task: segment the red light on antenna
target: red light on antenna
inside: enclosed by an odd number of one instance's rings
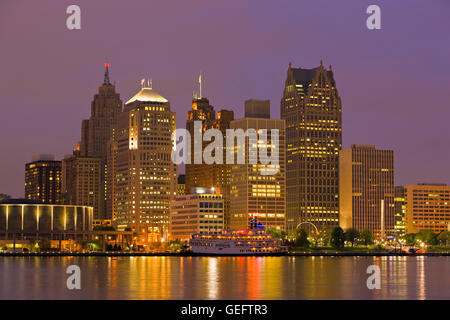
[[[106,69],[107,68],[109,67],[109,63],[107,61],[105,64]]]

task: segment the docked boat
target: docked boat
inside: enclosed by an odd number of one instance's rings
[[[258,225],[257,227],[247,230],[248,229],[232,230],[223,230],[218,233],[197,233],[192,235],[189,244],[192,253],[200,255],[229,255],[264,256],[287,255],[287,247],[281,245],[281,240],[275,239],[269,234],[266,233],[264,226]]]

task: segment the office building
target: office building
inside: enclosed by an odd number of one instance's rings
[[[42,203],[55,204],[60,204],[62,199],[61,198],[61,161],[54,160],[54,155],[49,155],[41,154],[33,157],[31,162],[25,165],[25,199],[32,200]]]
[[[354,228],[359,231],[368,230],[372,232],[377,239],[381,239],[395,232],[394,226],[395,222],[394,183],[394,152],[391,150],[377,150],[374,145],[362,144],[353,144],[350,149],[341,150],[339,157],[339,170],[340,211],[340,226],[345,230],[350,228]]]
[[[286,182],[287,190],[287,225],[289,230],[295,229],[300,223],[308,222],[313,224],[320,229],[333,227],[338,225],[339,214],[338,181],[338,154],[342,147],[342,106],[331,66],[327,71],[321,62],[319,67],[311,69],[295,68],[289,64],[280,110],[281,119],[286,120],[287,160]]]
[[[193,233],[217,233],[222,230],[224,221],[223,200],[222,195],[213,192],[209,189],[198,188],[196,192],[201,192],[176,197],[171,203],[169,237],[172,240],[188,241]]]
[[[257,132],[258,136],[257,142],[253,145],[250,140],[248,134],[245,138],[245,151],[238,146],[234,148],[227,146],[227,148],[232,148],[235,156],[235,164],[231,164],[230,201],[230,219],[228,228],[233,229],[246,229],[249,225],[249,220],[255,218],[268,228],[273,227],[284,231],[286,227],[286,162],[285,139],[285,120],[262,118],[244,118],[237,120],[231,121],[230,127],[235,130],[243,129],[245,133],[249,129],[253,129]],[[255,155],[254,147],[257,146],[258,152],[263,148],[267,148],[270,155],[278,158],[278,165],[264,164],[258,159],[257,163],[252,163],[250,157]],[[278,151],[275,146],[275,141],[271,139],[273,134],[272,130],[278,130],[279,138]],[[244,164],[239,164],[237,156],[240,151],[245,155],[245,160]],[[261,139],[261,131],[267,129],[267,141]],[[266,174],[261,174],[265,170],[270,169],[275,169],[276,173]]]
[[[433,183],[423,183],[421,184],[405,186],[406,192],[406,211],[407,233],[416,233],[422,231],[431,231],[435,233],[439,233],[443,231],[448,231],[448,226],[450,223],[450,187],[445,184]]]
[[[113,223],[120,229],[129,228],[137,234],[137,243],[160,242],[167,240],[169,217],[170,201],[176,196],[177,182],[177,168],[171,158],[172,148],[172,134],[176,128],[175,113],[170,111],[170,102],[154,90],[149,82],[139,92],[126,102],[124,110],[117,118],[117,130],[110,146],[110,151],[108,163],[113,164],[113,168],[108,167],[108,171],[113,177],[108,179],[114,181],[114,210]]]

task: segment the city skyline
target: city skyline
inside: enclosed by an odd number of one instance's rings
[[[111,81],[116,81],[117,91],[125,101],[139,88],[139,78],[151,77],[156,90],[169,99],[177,116],[178,127],[183,127],[200,71],[203,75],[203,93],[218,110],[223,108],[235,111],[235,119],[243,118],[243,102],[250,98],[271,100],[271,110],[274,118],[279,118],[279,101],[282,95],[285,73],[289,61],[297,67],[314,68],[322,58],[325,65],[332,64],[342,101],[343,109],[343,149],[354,143],[371,143],[395,151],[396,185],[403,185],[424,182],[450,182],[450,173],[447,169],[450,153],[445,147],[448,130],[445,121],[449,112],[445,107],[449,99],[446,60],[450,47],[438,37],[450,22],[440,18],[448,4],[437,1],[424,8],[411,6],[407,12],[402,11],[404,5],[379,1],[383,9],[383,29],[372,34],[364,25],[366,3],[350,2],[344,5],[294,4],[296,10],[288,10],[282,5],[258,1],[258,12],[253,15],[248,14],[256,6],[255,2],[223,4],[181,4],[165,24],[169,25],[172,19],[177,19],[176,27],[156,28],[161,19],[155,13],[144,28],[142,22],[112,24],[121,13],[138,20],[155,7],[140,3],[140,11],[116,3],[108,7],[109,20],[103,25],[88,23],[98,15],[102,16],[101,5],[94,7],[84,0],[79,3],[85,12],[86,23],[77,34],[58,27],[64,5],[50,7],[50,1],[38,4],[21,5],[12,2],[3,4],[0,13],[3,23],[14,26],[17,36],[11,37],[0,30],[0,42],[6,46],[5,58],[0,62],[3,71],[0,80],[4,109],[0,135],[13,138],[1,139],[2,157],[0,192],[23,198],[23,165],[36,153],[53,153],[61,160],[79,140],[80,121],[89,117],[90,103],[102,81],[105,61],[111,62]],[[36,14],[23,26],[9,17],[19,16],[34,7]],[[186,53],[197,42],[196,38],[183,39],[188,35],[199,35],[198,41],[211,50]],[[328,17],[310,34],[307,28],[320,16]],[[421,23],[411,24],[419,10],[427,11]],[[295,11],[296,19],[291,23],[279,21],[281,16],[291,17]],[[300,32],[306,41],[292,42],[295,32]],[[191,19],[196,16],[202,17],[208,28]],[[149,43],[136,41],[143,35],[149,36]],[[34,51],[24,50],[24,43],[35,47]],[[234,19],[234,25],[225,24],[231,14]],[[168,6],[159,3],[159,10],[168,10]],[[2,14],[8,10],[15,13],[8,16]],[[135,49],[131,60],[128,49]],[[85,47],[92,48],[87,55]],[[254,23],[249,27],[248,18]],[[39,27],[30,30],[32,24]],[[277,19],[268,19],[273,14]],[[334,11],[340,15],[330,15]]]

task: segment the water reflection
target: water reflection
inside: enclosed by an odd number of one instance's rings
[[[215,257],[124,257],[114,258],[92,257],[1,257],[0,262],[0,299],[7,299],[424,299],[428,298],[449,299],[450,278],[448,272],[450,265],[450,257]],[[82,290],[67,290],[66,285],[67,276],[66,268],[73,264],[79,265],[82,273]],[[366,273],[367,267],[374,264],[381,268],[381,290],[368,290],[366,283],[369,274]]]

